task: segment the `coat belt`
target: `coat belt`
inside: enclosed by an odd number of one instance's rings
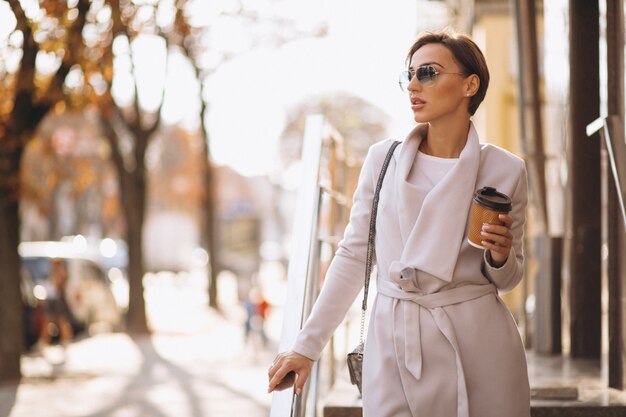
[[[471,284],[431,294],[422,294],[414,291],[419,290],[414,276],[415,270],[411,268],[397,269],[392,265],[390,272],[391,281],[379,279],[377,285],[378,293],[398,300],[394,305],[393,335],[396,357],[404,357],[407,370],[417,379],[421,379],[422,365],[421,330],[420,325],[420,312],[422,308],[429,309],[436,325],[451,345],[455,353],[457,372],[457,410],[458,417],[469,417],[469,411],[467,390],[461,358],[454,328],[450,319],[442,307],[454,304],[470,301],[491,293],[498,294],[493,284],[479,285]]]

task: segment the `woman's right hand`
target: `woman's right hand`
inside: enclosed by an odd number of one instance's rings
[[[268,394],[275,390],[280,391],[290,387],[294,384],[294,390],[296,395],[300,394],[303,387],[311,372],[314,361],[307,357],[293,351],[278,354],[268,371],[268,377],[269,381],[268,390]]]

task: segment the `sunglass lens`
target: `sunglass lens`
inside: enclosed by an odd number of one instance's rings
[[[402,91],[407,91],[408,86],[411,80],[411,73],[408,71],[403,71],[400,73],[399,80],[399,84]]]
[[[437,73],[434,67],[429,65],[427,66],[419,67],[416,72],[416,75],[420,83],[424,84],[428,84],[436,81]]]

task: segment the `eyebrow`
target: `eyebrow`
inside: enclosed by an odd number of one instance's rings
[[[442,68],[443,69],[445,69],[445,67],[437,62],[427,62],[420,64],[417,68],[432,65],[436,65]],[[414,66],[409,66],[409,70],[410,69],[414,70],[415,68]]]

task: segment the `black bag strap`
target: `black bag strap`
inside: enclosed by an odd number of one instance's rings
[[[402,142],[399,141],[394,141],[389,149],[381,168],[374,194],[370,219],[366,260],[364,291],[362,306],[360,333],[360,343],[364,343],[364,335],[365,315],[367,308],[367,304],[369,284],[373,265],[373,259],[375,251],[375,247],[376,221],[379,197],[383,182],[387,169],[396,147]]]

